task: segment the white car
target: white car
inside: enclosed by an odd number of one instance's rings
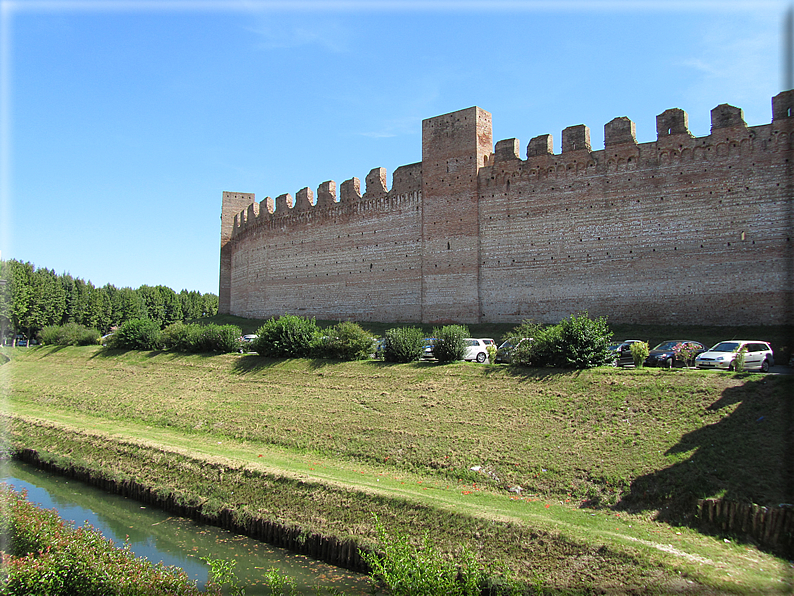
[[[759,370],[766,373],[774,363],[774,356],[769,342],[750,340],[733,340],[721,342],[695,358],[695,364],[698,369],[715,369],[736,370],[735,360],[740,351],[744,351],[744,357],[743,370]]]
[[[469,361],[475,361],[479,363],[484,363],[487,359],[487,345],[483,339],[466,338],[464,341],[466,348],[464,355],[464,360]]]

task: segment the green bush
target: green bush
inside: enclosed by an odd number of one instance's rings
[[[470,336],[469,330],[466,326],[456,325],[448,325],[440,328],[434,328],[433,334],[436,339],[433,354],[439,362],[445,363],[463,360],[465,355],[466,347],[464,340]]]
[[[4,486],[0,490],[0,508],[3,512],[2,529],[10,549],[3,556],[3,567],[0,573],[0,594],[12,596],[65,596],[69,595],[92,596],[115,596],[200,595],[199,590],[181,569],[152,564],[144,558],[137,558],[127,549],[118,549],[91,526],[75,529],[65,524],[54,512],[38,508],[26,501],[22,495]]]
[[[212,352],[227,353],[239,351],[240,346],[240,341],[241,331],[240,327],[228,324],[226,325],[208,324],[210,325],[195,325],[199,327],[198,341],[191,351],[202,352]]]
[[[162,339],[164,347],[175,351],[197,353],[206,353],[211,352],[226,353],[238,351],[240,347],[240,341],[241,329],[234,325],[201,324],[195,323],[186,324],[181,322],[176,322],[165,328],[162,333]]]
[[[497,347],[491,343],[486,346],[486,350],[488,357],[488,362],[494,365],[497,351]]]
[[[673,348],[676,358],[684,363],[684,366],[689,367],[693,366],[695,358],[700,348],[699,344],[693,343],[685,342],[676,344]]]
[[[314,319],[291,315],[283,315],[277,319],[272,318],[265,322],[256,332],[258,336],[251,344],[252,350],[263,356],[276,358],[307,357],[311,355],[313,350],[317,349],[317,344],[322,334]]]
[[[182,322],[176,322],[167,326],[162,332],[162,341],[165,348],[171,350],[183,352],[187,351],[190,344],[189,338],[190,326]]]
[[[609,363],[613,355],[609,348],[612,337],[612,333],[609,328],[605,317],[600,317],[596,319],[592,319],[585,313],[578,316],[573,315],[568,319],[562,320],[562,338],[567,348],[566,355],[567,364],[579,369],[596,367]]]
[[[135,319],[124,322],[121,326],[109,339],[108,344],[108,348],[119,349],[150,350],[157,350],[163,348],[163,336],[159,324],[151,319]]]
[[[608,346],[612,335],[603,317],[592,319],[586,313],[579,315],[572,315],[556,325],[545,327],[529,324],[519,327],[524,337],[533,337],[534,341],[521,343],[513,354],[513,362],[522,365],[563,367],[581,369],[595,367],[608,363],[612,356]]]
[[[315,354],[319,357],[346,360],[360,360],[370,358],[375,349],[375,337],[355,322],[339,322],[326,330],[327,335],[315,344],[316,348]]]
[[[643,365],[649,354],[650,350],[649,345],[645,342],[634,342],[630,344],[630,349],[635,367],[639,368]]]
[[[402,327],[387,330],[384,343],[383,356],[385,361],[403,363],[416,361],[420,360],[424,352],[424,335],[421,329],[414,327]]]
[[[473,554],[465,549],[458,557],[456,562],[446,561],[431,544],[426,533],[420,547],[411,544],[407,536],[395,532],[388,534],[376,516],[376,530],[379,541],[380,553],[360,551],[362,557],[371,569],[370,577],[373,584],[373,590],[384,590],[394,596],[427,596],[450,595],[473,596],[481,594],[486,577],[484,572],[477,564]]]
[[[72,346],[77,345],[93,345],[97,344],[101,336],[98,330],[91,328],[73,322],[58,326],[47,326],[42,329],[39,334],[39,339],[43,344],[54,345]]]
[[[543,326],[530,320],[525,320],[521,324],[502,336],[500,345],[505,342],[509,342],[512,347],[509,355],[511,363],[526,366],[531,364],[530,342],[526,341],[522,341],[522,339],[532,339],[533,341],[538,338],[543,328]]]
[[[563,366],[562,353],[564,351],[560,324],[543,327],[538,325],[533,330],[533,335],[524,337],[533,337],[533,342],[519,342],[512,355],[512,363],[527,366]]]

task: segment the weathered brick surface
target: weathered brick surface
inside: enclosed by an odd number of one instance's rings
[[[724,104],[713,109],[711,135],[697,138],[688,133],[686,112],[671,108],[657,117],[657,142],[637,144],[633,121],[618,117],[605,126],[605,149],[593,151],[584,124],[564,129],[560,154],[554,154],[551,134],[531,139],[524,161],[518,156],[519,139],[506,139],[493,147],[490,114],[475,107],[423,121],[423,162],[396,169],[391,190],[386,188],[386,171],[376,167],[366,176],[364,193],[357,178],[344,182],[338,203],[333,180],[319,185],[316,205],[308,188],[298,192],[295,207],[290,194],[256,204],[252,193],[223,194],[220,311],[251,317],[275,316],[289,312],[318,318],[415,322],[518,322],[526,318],[553,323],[577,311],[608,316],[610,321],[643,323],[768,324],[792,323],[792,140],[794,91],[774,97],[772,123],[748,128],[739,109]]]

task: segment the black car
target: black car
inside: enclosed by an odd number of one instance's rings
[[[632,343],[640,342],[643,340],[626,340],[622,342],[623,343],[611,345],[609,349],[612,350],[614,354],[611,363],[612,366],[619,366],[634,365],[634,361],[630,347]]]
[[[678,366],[694,365],[694,361],[695,357],[708,350],[702,343],[690,340],[665,340],[651,350],[645,362],[645,366],[658,366],[668,368],[672,368]],[[680,353],[681,348],[688,348],[689,354],[689,363],[685,362],[683,358],[684,355]]]

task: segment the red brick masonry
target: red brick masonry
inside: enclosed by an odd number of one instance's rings
[[[357,177],[342,183],[323,182],[315,195],[309,188],[257,202],[253,193],[224,192],[221,223],[220,312],[261,319],[288,313],[334,320],[426,322],[554,322],[585,309],[593,316],[606,315],[611,322],[729,325],[792,323],[792,130],[794,126],[794,90],[774,96],[772,123],[748,128],[740,109],[724,104],[711,110],[711,135],[697,138],[689,133],[686,112],[673,108],[657,116],[657,141],[637,144],[634,123],[623,116],[604,125],[605,148],[593,151],[587,126],[572,126],[562,131],[562,152],[555,155],[550,134],[532,138],[522,161],[517,138],[499,141],[493,149],[491,115],[477,106],[423,121],[422,162],[397,168],[390,190],[384,168],[375,168],[366,176],[364,195]]]

